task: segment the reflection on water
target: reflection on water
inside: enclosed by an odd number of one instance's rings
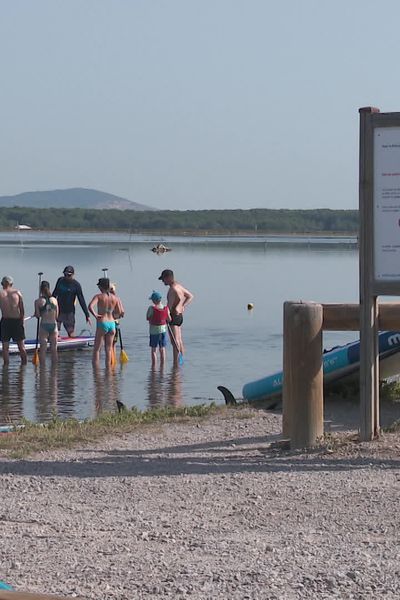
[[[35,370],[35,404],[37,420],[41,422],[47,420],[51,416],[58,416],[58,387],[57,364],[52,361],[46,361],[51,363],[51,365],[40,363],[39,367]]]
[[[17,421],[21,420],[23,416],[24,386],[25,377],[27,366],[19,363],[13,363],[12,360],[9,368],[3,366],[2,370],[0,386],[0,422],[5,423]]]
[[[96,415],[103,411],[110,411],[115,409],[117,401],[120,401],[120,389],[117,370],[112,368],[101,368],[98,364],[93,367],[94,390]]]
[[[49,361],[33,369],[30,363],[25,367],[13,360],[8,368],[2,367],[0,386],[0,424],[20,421],[24,417],[37,422],[45,422],[54,417],[83,419],[93,417],[103,411],[115,410],[116,402],[121,397],[122,379],[122,367],[118,366],[114,369],[106,369],[102,367],[92,368],[90,360],[91,356],[90,352],[63,352],[57,364]]]
[[[147,403],[150,408],[162,406],[172,406],[177,407],[183,405],[182,378],[182,372],[179,366],[172,366],[171,371],[166,371],[165,367],[161,366],[159,369],[151,367],[148,377],[148,390]]]

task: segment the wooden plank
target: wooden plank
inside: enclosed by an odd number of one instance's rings
[[[325,303],[323,305],[323,329],[334,331],[360,331],[360,305],[354,304]],[[380,331],[384,331],[391,330],[400,331],[400,302],[386,302],[378,304],[378,327]]]

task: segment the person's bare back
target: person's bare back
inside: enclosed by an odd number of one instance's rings
[[[167,296],[168,307],[170,308],[171,315],[180,315],[184,312],[185,306],[191,302],[193,298],[192,294],[178,282],[174,281],[170,285]]]
[[[23,319],[24,317],[24,310],[22,296],[19,290],[10,287],[0,291],[0,307],[2,314],[2,318]]]

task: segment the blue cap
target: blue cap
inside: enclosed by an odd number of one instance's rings
[[[156,291],[153,291],[149,299],[153,301],[154,302],[160,302],[162,298],[162,294]]]

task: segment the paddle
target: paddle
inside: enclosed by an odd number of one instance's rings
[[[37,318],[36,338],[35,349],[34,354],[32,360],[32,362],[36,367],[39,363],[39,353],[38,349],[39,339],[39,331],[40,319],[38,316]],[[39,281],[39,295],[40,297],[41,280],[43,273],[44,272],[40,272],[38,273]]]
[[[169,323],[167,321],[167,325],[171,340],[175,348],[178,353],[178,363],[179,365],[183,365],[184,361],[183,356],[179,349],[176,339],[172,331],[172,329]]]
[[[120,357],[119,357],[121,364],[127,363],[129,360],[129,358],[123,347],[123,345],[121,331],[120,327],[118,327],[118,334],[120,345]]]

